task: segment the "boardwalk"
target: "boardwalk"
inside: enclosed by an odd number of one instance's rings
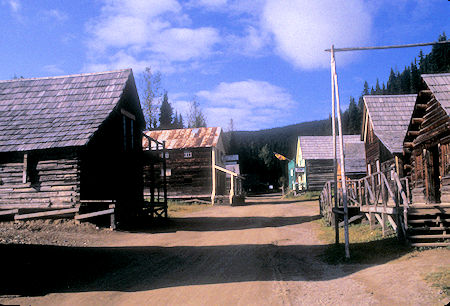
[[[317,239],[318,202],[282,202],[274,197],[249,198],[250,205],[241,207],[213,207],[175,219],[170,227],[146,233],[115,232],[109,234],[105,241],[93,239],[88,247],[64,247],[0,245],[1,257],[11,262],[6,275],[16,275],[7,282],[2,280],[0,304],[91,305],[95,304],[152,305],[275,305],[322,304],[326,305],[347,304],[395,304],[412,305],[438,303],[438,293],[422,281],[422,273],[435,265],[450,264],[450,256],[445,257],[445,250],[434,250],[375,265],[345,265],[331,266],[319,261],[318,256],[326,246]],[[28,254],[26,268],[20,263],[21,257],[15,253]],[[78,261],[73,268],[62,268],[62,262]],[[49,263],[43,271],[36,268],[36,262]],[[38,272],[47,273],[47,280]]]

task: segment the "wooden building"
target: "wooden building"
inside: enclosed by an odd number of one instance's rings
[[[131,68],[117,71],[31,79],[17,79],[0,82],[0,215],[11,214],[18,220],[34,217],[67,214],[76,214],[75,218],[80,220],[96,211],[110,214],[115,212],[119,213],[118,218],[134,215],[139,204],[142,200],[141,134],[145,124]]]
[[[412,183],[412,204],[423,203],[436,204],[443,203],[450,204],[450,92],[450,73],[445,74],[439,74],[421,75],[428,88],[420,92],[417,98],[412,116],[409,122],[408,131],[404,141],[404,146],[405,152],[410,158],[410,163],[405,167],[412,170],[409,172]]]
[[[365,145],[367,175],[379,171],[388,172],[394,169],[401,177],[402,171],[403,141],[405,137],[416,99],[417,95],[413,94],[409,95],[367,95],[363,97],[364,101],[362,132],[361,137]]]
[[[212,160],[212,156],[215,156],[215,165],[225,167],[224,161],[225,153],[222,138],[222,131],[220,127],[212,127],[208,128],[195,128],[164,130],[157,130],[145,132],[146,135],[160,142],[164,142],[166,150],[166,173],[168,197],[182,199],[194,198],[199,199],[211,199],[213,191]],[[216,172],[215,178],[216,186],[215,195],[224,195],[226,178],[225,173]],[[143,138],[143,147],[147,148],[147,139]]]
[[[299,136],[297,144],[297,151],[295,163],[295,179],[297,182],[300,190],[321,190],[326,182],[334,180],[333,159],[333,141],[332,136]],[[364,148],[364,144],[360,139],[360,135],[344,135],[344,144],[345,166],[346,176],[349,178],[359,178],[365,174]],[[339,161],[339,138],[337,144],[337,157]]]

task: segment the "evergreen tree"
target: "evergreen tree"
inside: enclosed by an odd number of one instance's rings
[[[173,120],[172,125],[172,127],[175,129],[179,128],[178,113],[176,110]]]
[[[179,126],[178,128],[182,129],[184,128],[184,124],[182,115],[180,114],[179,113],[179,118],[178,120]]]
[[[172,121],[173,113],[173,109],[168,100],[168,97],[167,90],[164,94],[162,103],[160,108],[160,112],[159,119],[160,124],[159,128],[162,129],[169,129],[173,128]]]
[[[379,84],[379,80],[377,77],[375,89],[375,94],[379,95],[382,94],[382,91]]]

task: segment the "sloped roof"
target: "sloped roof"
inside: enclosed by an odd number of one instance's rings
[[[94,133],[113,110],[119,101],[128,80],[132,74],[131,68],[116,71],[30,79],[19,79],[4,81],[0,81],[0,152],[22,151],[62,147],[85,145]]]
[[[422,77],[434,96],[436,98],[448,115],[450,115],[450,73],[444,73],[440,74],[423,74]]]
[[[406,95],[368,95],[364,96],[364,100],[367,111],[373,125],[375,134],[391,153],[401,153],[403,148],[403,143],[412,114],[417,96],[416,94],[410,94]]]
[[[333,136],[299,136],[298,138],[300,147],[302,154],[302,158],[306,160],[313,159],[333,159]],[[354,173],[365,172],[365,149],[364,144],[360,139],[360,135],[344,135],[344,141],[345,171]],[[337,158],[340,159],[340,154],[339,150],[340,142],[338,136],[337,141]]]
[[[207,128],[193,128],[181,129],[163,130],[159,130],[149,131],[145,132],[146,135],[160,142],[165,141],[166,149],[198,148],[199,147],[215,147],[218,143],[221,132],[221,127],[209,127]],[[143,141],[143,146],[146,147],[148,146],[148,141],[144,136]]]

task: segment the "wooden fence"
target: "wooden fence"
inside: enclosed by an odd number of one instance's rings
[[[409,183],[407,178],[399,179],[396,172],[385,173],[381,172],[376,172],[372,174],[356,180],[346,179],[347,201],[348,208],[358,208],[361,217],[364,213],[372,224],[372,219],[375,218],[382,224],[384,233],[385,220],[401,235],[406,233],[407,223],[407,214],[410,202]],[[329,225],[333,224],[336,214],[343,214],[342,187],[342,183],[338,181],[337,199],[334,198],[334,182],[330,181],[324,185],[319,199],[321,216],[322,215]],[[356,216],[355,218],[349,220],[351,221],[358,219]]]

